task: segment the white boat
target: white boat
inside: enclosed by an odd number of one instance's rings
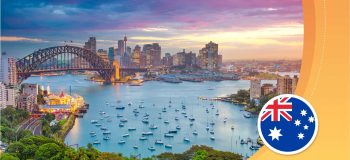
[[[172,145],[168,144],[167,145],[166,143],[165,148],[172,148]]]
[[[121,137],[129,137],[131,135],[127,134],[125,134]]]
[[[162,140],[157,140],[156,139],[155,144],[159,145],[163,145],[164,144]]]
[[[191,121],[195,121],[195,118],[191,116],[189,119]]]
[[[184,142],[190,142],[190,139],[186,137],[183,138]]]
[[[149,131],[150,132],[142,132],[143,137],[144,136],[153,135],[153,132]]]
[[[96,124],[94,125],[98,127],[102,126],[103,125],[98,123]]]
[[[165,137],[170,138],[174,137],[174,135],[169,133],[165,133],[164,136]]]
[[[148,150],[153,151],[157,150],[153,147],[149,147]]]
[[[124,127],[124,124],[123,123],[119,123],[119,127]]]
[[[141,141],[146,140],[148,139],[148,138],[144,136],[140,137],[139,140],[143,140]]]
[[[134,149],[138,149],[138,146],[133,146]]]
[[[179,109],[175,109],[175,112],[179,112]]]
[[[124,123],[129,121],[126,119],[122,119],[121,118],[120,122]]]
[[[234,126],[231,126],[231,130],[234,130]]]
[[[175,117],[175,120],[178,121],[180,119],[177,117]]]
[[[128,128],[128,131],[135,131],[137,129],[135,128]]]
[[[142,122],[148,124],[150,122],[146,119],[143,119]]]
[[[106,127],[102,127],[99,129],[103,130],[107,130],[107,128]]]
[[[119,118],[123,117],[123,115],[117,114],[117,118]]]
[[[214,131],[212,130],[211,129],[210,134],[214,134]]]
[[[104,131],[103,133],[104,135],[111,134],[111,132],[109,131]]]
[[[92,131],[91,130],[90,134],[96,134],[96,132]]]
[[[90,134],[91,137],[96,137],[97,136],[96,132],[95,134]]]
[[[152,130],[157,129],[157,126],[153,124],[151,124],[149,128],[150,129]]]
[[[123,106],[118,106],[114,109],[123,110],[126,108]]]
[[[110,137],[103,137],[103,140],[110,140]]]
[[[169,121],[167,120],[163,122],[166,124],[169,124]]]
[[[209,138],[211,139],[210,140],[214,141],[215,139],[215,137],[213,136]]]
[[[98,140],[96,140],[92,143],[95,144],[99,144],[102,143]]]
[[[127,142],[125,140],[122,140],[118,141],[118,144],[125,144]]]
[[[176,126],[176,129],[179,130],[182,128],[180,126]]]
[[[196,129],[193,133],[193,135],[198,135],[198,131],[197,133]]]
[[[206,128],[206,129],[208,132],[210,128],[209,127],[208,125]]]
[[[98,120],[91,120],[91,124],[95,124],[98,123]]]
[[[243,116],[246,118],[251,118],[251,114],[249,113],[245,113]]]

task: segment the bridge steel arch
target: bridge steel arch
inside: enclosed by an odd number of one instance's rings
[[[69,53],[67,54],[72,54],[83,59],[90,64],[91,68],[76,68],[76,70],[90,70],[97,71],[102,78],[108,83],[114,78],[116,72],[114,66],[108,62],[105,62],[101,57],[94,53],[89,50],[80,47],[72,46],[64,45],[66,46],[58,46],[41,49],[30,54],[21,59],[16,62],[17,72],[19,82],[21,82],[27,78],[32,74],[40,72],[40,65],[49,60],[59,55]],[[73,70],[70,68],[63,68],[62,71]],[[57,71],[56,69],[52,71]]]

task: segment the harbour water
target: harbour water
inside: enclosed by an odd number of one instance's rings
[[[90,108],[83,118],[77,118],[74,126],[65,139],[65,144],[84,146],[97,140],[102,143],[94,146],[101,151],[118,152],[126,156],[133,155],[141,155],[141,157],[146,157],[165,152],[182,152],[188,149],[194,144],[201,145],[207,145],[219,150],[235,152],[247,156],[252,155],[255,151],[249,149],[250,145],[244,144],[240,144],[241,139],[251,138],[255,143],[258,136],[256,124],[257,117],[247,118],[242,117],[244,113],[242,106],[224,102],[203,100],[198,99],[199,96],[210,98],[235,93],[240,89],[249,89],[249,81],[243,80],[235,81],[207,82],[185,82],[177,84],[155,81],[144,82],[143,86],[130,86],[126,84],[106,85],[84,80],[86,77],[82,75],[73,75],[67,74],[59,77],[54,76],[50,77],[31,77],[24,82],[31,83],[38,83],[39,85],[50,86],[52,92],[58,93],[62,91],[76,93],[84,97],[85,101],[90,104]],[[104,135],[100,127],[104,127],[111,132],[109,140],[103,140]],[[146,136],[147,140],[139,140],[143,132],[149,132],[150,130],[154,135]],[[173,138],[164,137],[164,134],[171,130],[177,131]],[[98,127],[91,123],[91,120],[97,120],[102,126]],[[147,113],[149,124],[141,122]],[[120,127],[121,119],[125,119],[128,121],[123,123],[125,127]],[[163,145],[155,144],[155,140],[160,140],[164,143]],[[157,129],[151,130],[150,128],[151,124],[157,125]],[[115,106],[124,106],[126,109],[116,109]],[[92,138],[90,132],[96,132],[96,136]],[[128,128],[136,128],[136,131],[128,131]],[[188,138],[191,142],[184,142],[184,137]],[[196,119],[192,122],[188,119],[191,117]],[[172,145],[172,148],[165,147],[166,144]],[[149,147],[154,147],[155,151],[151,151]],[[123,144],[118,144],[122,140],[126,142]],[[139,112],[136,117],[134,110]],[[176,125],[182,128],[177,130]],[[128,137],[122,136],[129,133]],[[215,136],[215,141],[210,138]],[[133,147],[138,145],[138,150]],[[181,108],[183,104],[186,109]],[[199,133],[195,136],[193,132]],[[213,122],[216,125],[209,125]],[[100,112],[105,112],[105,114],[100,114]],[[209,131],[205,128],[209,126]],[[211,130],[215,134],[210,134]],[[233,125],[234,130],[230,129]],[[163,123],[166,121],[170,123]]]

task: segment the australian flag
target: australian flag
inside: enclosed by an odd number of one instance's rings
[[[272,99],[265,105],[260,113],[258,121],[258,129],[261,137],[265,144],[271,149],[276,152],[283,154],[293,154],[298,153],[307,148],[312,142],[315,137],[317,129],[317,117],[312,108],[305,100],[300,97],[293,95],[286,94],[284,95],[278,96]]]

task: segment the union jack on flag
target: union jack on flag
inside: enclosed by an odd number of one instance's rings
[[[287,155],[294,154],[298,153],[306,149],[312,142],[316,136],[318,126],[318,122],[316,113],[310,104],[306,100],[301,97],[294,95],[288,94],[284,94],[273,98],[266,103],[260,112],[258,120],[258,128],[259,134],[265,145],[272,150],[278,153]]]

